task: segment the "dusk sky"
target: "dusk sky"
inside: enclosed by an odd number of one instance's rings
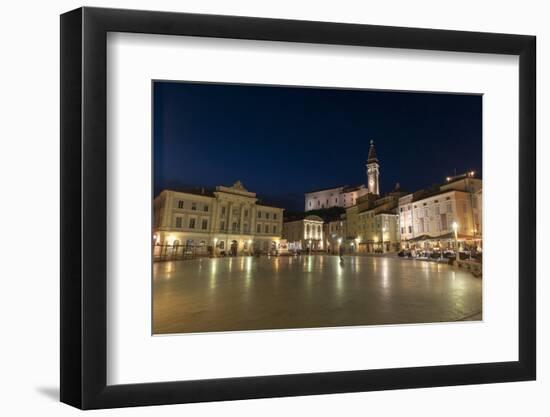
[[[290,87],[164,82],[154,82],[154,195],[166,188],[197,187],[213,188],[217,185],[231,185],[239,179],[249,191],[255,192],[266,201],[291,210],[304,210],[304,192],[336,186],[366,184],[366,163],[370,139],[374,140],[380,165],[380,194],[391,191],[398,181],[402,190],[412,191],[442,182],[446,176],[474,169],[481,175],[482,161],[482,97],[473,95],[440,94]]]

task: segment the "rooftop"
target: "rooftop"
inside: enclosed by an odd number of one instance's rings
[[[339,186],[324,188],[317,189],[310,191],[305,192],[305,194],[317,193],[317,192],[333,190],[342,189],[349,187],[348,185],[342,185],[344,186]]]

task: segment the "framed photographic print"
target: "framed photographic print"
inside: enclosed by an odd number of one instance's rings
[[[61,15],[61,401],[85,409],[533,380],[536,374],[535,259],[536,240],[535,145],[535,38],[531,36],[145,11],[82,8]]]

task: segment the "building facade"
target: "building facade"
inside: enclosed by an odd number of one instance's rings
[[[329,253],[338,253],[339,245],[345,244],[347,232],[347,222],[346,215],[344,212],[339,219],[332,220],[324,224],[324,234],[325,250]]]
[[[367,193],[367,188],[363,185],[359,185],[354,187],[344,186],[314,191],[305,193],[305,211],[317,210],[334,207],[349,207],[355,204],[357,199]]]
[[[482,191],[482,180],[473,177],[475,173],[471,172],[454,178],[447,178],[447,182],[430,190],[422,190],[415,193],[405,195],[399,199],[399,231],[401,238],[401,247],[406,248],[429,249],[433,247],[445,249],[454,247],[455,238],[460,242],[460,248],[467,246],[473,246],[479,249],[482,241],[482,211],[481,207]]]
[[[396,252],[400,248],[399,219],[397,212],[399,197],[403,195],[396,184],[396,189],[385,196],[368,199],[364,201],[360,201],[357,211],[355,225],[353,229],[348,231],[349,239],[353,239],[355,243],[354,247],[356,251],[367,253]]]
[[[154,200],[153,244],[157,246],[168,247],[207,247],[210,253],[215,255],[222,254],[241,255],[255,252],[266,253],[275,250],[282,235],[283,209],[260,204],[255,193],[249,191],[238,181],[230,187],[218,186],[214,191],[196,190],[179,191],[163,190]]]
[[[283,223],[283,231],[282,236],[287,242],[288,250],[292,252],[305,251],[323,251],[325,247],[324,238],[323,219],[314,215],[304,217],[303,219],[294,220]]]

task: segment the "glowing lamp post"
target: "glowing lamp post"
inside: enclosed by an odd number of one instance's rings
[[[455,254],[457,261],[459,256],[458,253],[458,242],[457,237],[458,225],[456,221],[455,220],[452,224],[452,228],[454,232],[455,247],[456,255]]]

